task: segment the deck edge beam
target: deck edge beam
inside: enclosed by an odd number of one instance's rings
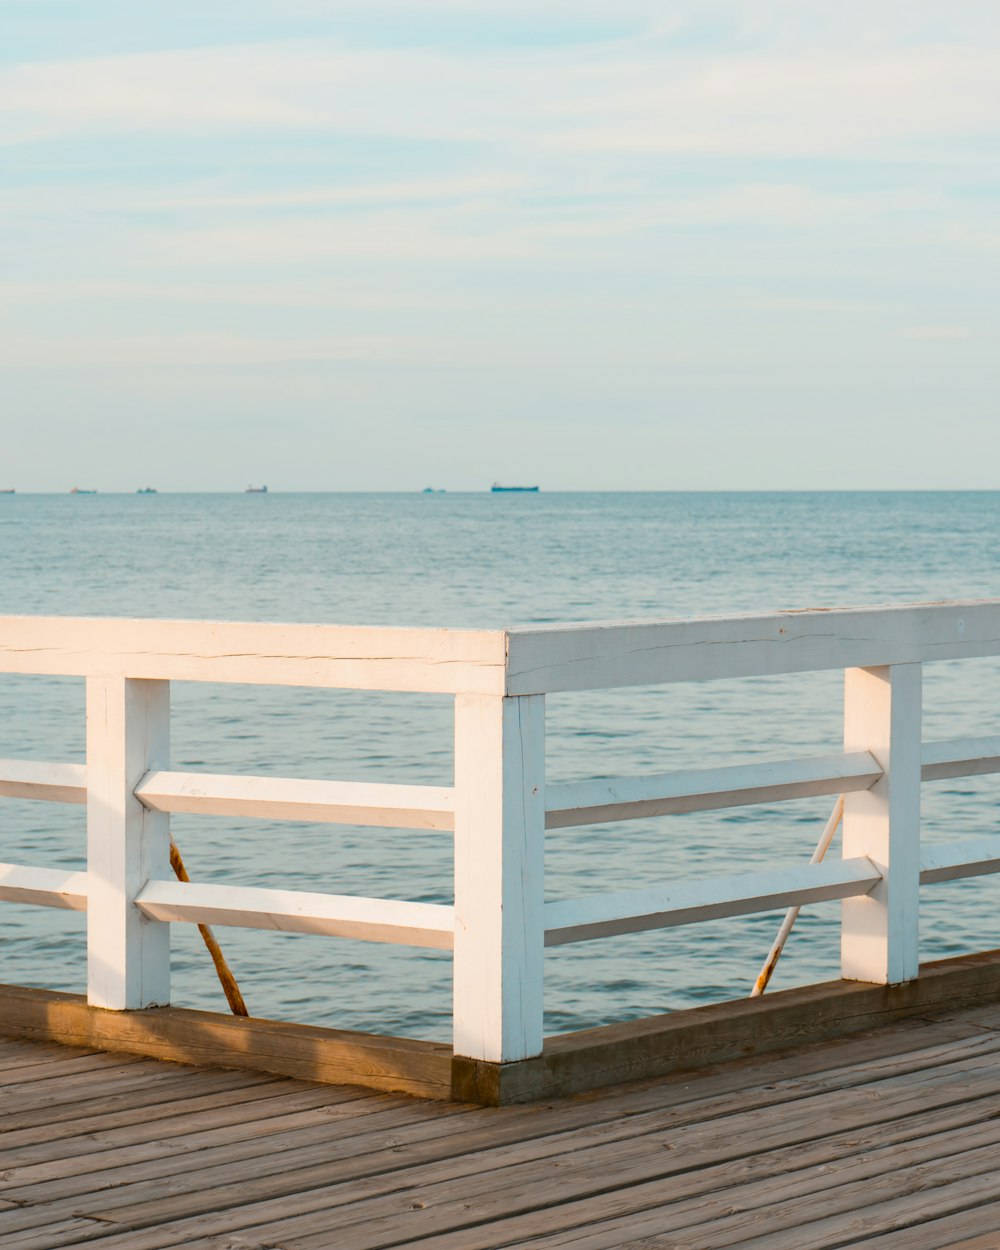
[[[639,1080],[669,1076],[719,1063],[797,1048],[886,1026],[906,1019],[1000,1002],[1000,949],[924,964],[917,980],[896,986],[834,981],[549,1038],[540,1057],[504,1064],[455,1057],[446,1044],[228,1016],[173,1007],[118,1012],[88,1006],[81,995],[0,985],[0,1036],[142,1055],[197,1066],[261,1071],[294,1078],[496,1106],[531,1102]]]

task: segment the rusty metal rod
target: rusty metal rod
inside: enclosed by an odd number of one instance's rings
[[[796,905],[787,910],[774,942],[758,976],[750,996],[755,998],[763,993],[775,969],[784,947],[800,911],[800,906]],[[837,800],[832,813],[812,855],[810,863],[820,863],[831,843],[843,816],[844,806],[844,796],[840,795]]]
[[[248,1017],[249,1013],[239,987],[218,943],[208,925],[198,924],[198,928],[214,964],[221,985],[233,1015]],[[177,844],[170,840],[170,861],[172,869],[179,881],[186,883],[190,880]]]

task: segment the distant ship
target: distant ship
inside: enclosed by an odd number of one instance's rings
[[[153,488],[148,486],[144,488],[140,488],[135,492],[138,494],[153,494],[158,493],[156,488]]]
[[[16,493],[15,488],[0,488],[0,494],[12,494]]]
[[[262,485],[258,487],[250,485],[246,488],[245,493],[267,493],[268,489],[267,485]]]
[[[495,482],[491,487],[491,492],[495,493],[502,492],[538,492],[540,488],[536,485],[530,486],[505,486]]]
[[[421,493],[432,493],[446,493],[445,488],[433,488],[428,486],[424,488]]]
[[[97,493],[97,489],[86,489],[75,486],[68,492],[74,495],[81,494],[88,495]]]

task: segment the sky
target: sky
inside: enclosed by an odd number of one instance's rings
[[[414,0],[170,0],[0,0],[0,486],[61,492],[74,484],[104,490],[238,490],[253,481],[277,490],[481,490],[496,479],[556,489],[989,489],[1000,486],[1000,19],[996,0],[676,0]]]

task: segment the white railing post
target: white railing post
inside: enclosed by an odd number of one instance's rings
[[[884,876],[870,895],[846,899],[842,905],[842,977],[884,984],[897,984],[917,977],[919,968],[918,939],[920,848],[921,725],[921,664],[909,663],[845,671],[845,751],[869,750],[883,770],[883,776],[869,790],[846,794],[843,821],[843,857],[868,856]]]
[[[454,947],[454,1054],[494,1062],[516,1061],[541,1053],[543,1037],[544,875],[544,695],[515,697],[460,695],[456,697],[455,744],[455,924]]]
[[[91,1005],[120,1010],[169,1003],[170,984],[169,924],[145,919],[134,905],[134,898],[148,879],[169,879],[169,815],[146,810],[132,792],[149,768],[169,768],[169,682],[96,677],[87,679],[88,1000]]]

